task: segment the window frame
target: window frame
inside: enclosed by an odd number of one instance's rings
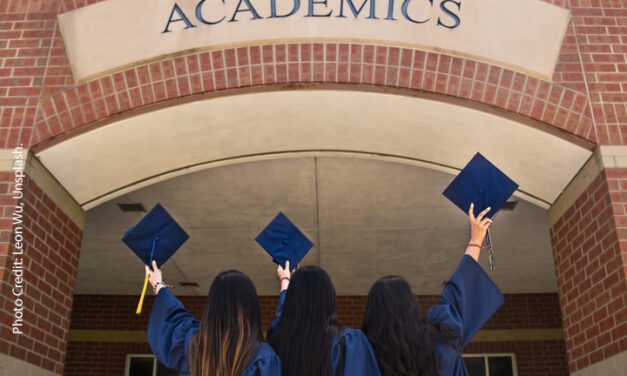
[[[518,370],[517,363],[516,354],[512,352],[505,352],[503,353],[467,353],[469,354],[463,353],[462,356],[463,358],[470,357],[483,357],[485,365],[486,372],[486,376],[490,376],[488,357],[502,357],[509,356],[512,360],[512,364],[513,376],[518,376]]]
[[[157,362],[156,358],[154,354],[131,353],[127,354],[126,353],[125,365],[124,376],[129,376],[131,359],[134,357],[148,358],[152,358],[153,360],[153,365],[152,376],[156,376],[157,368]]]

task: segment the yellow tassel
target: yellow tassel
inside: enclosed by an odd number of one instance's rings
[[[148,282],[149,278],[149,274],[147,272],[146,274],[140,299],[137,308],[136,313],[138,316],[141,312],[145,295]]]

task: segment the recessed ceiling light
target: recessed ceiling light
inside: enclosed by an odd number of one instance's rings
[[[179,282],[179,285],[183,287],[199,287],[199,284],[196,282]]]
[[[508,201],[504,204],[503,205],[500,210],[508,211],[512,211],[517,206],[518,202],[517,200],[511,200],[513,201]]]
[[[118,207],[124,212],[146,212],[146,210],[143,205],[144,204],[138,203],[117,203]]]

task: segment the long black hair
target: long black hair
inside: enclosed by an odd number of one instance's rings
[[[331,351],[333,340],[338,335],[341,339],[342,329],[337,320],[337,301],[336,292],[329,276],[323,269],[315,266],[308,266],[299,269],[293,274],[287,292],[281,316],[276,330],[270,334],[268,341],[282,361],[282,370],[284,376],[329,376],[333,373],[332,368]]]
[[[418,302],[406,280],[397,276],[389,276],[380,279],[372,286],[368,295],[361,329],[367,336],[372,346],[378,361],[382,376],[426,376],[439,375],[437,354],[431,346],[430,337],[436,329],[427,324],[421,317]]]
[[[263,337],[261,325],[261,312],[257,294],[253,283],[247,275],[238,271],[230,270],[218,274],[211,285],[198,331],[191,340],[189,360],[192,376],[240,376],[249,364],[255,348],[258,343],[263,341]]]

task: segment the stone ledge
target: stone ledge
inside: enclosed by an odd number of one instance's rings
[[[47,169],[40,162],[29,149],[22,149],[26,156],[26,165],[24,169],[25,174],[37,184],[42,190],[54,202],[80,229],[84,229],[85,213],[78,203],[74,199]],[[15,161],[13,153],[14,149],[0,149],[0,171],[11,171]]]
[[[550,228],[559,220],[572,204],[576,201],[592,182],[604,169],[613,168],[627,168],[627,146],[598,146],[593,154],[567,186],[550,208],[548,212],[548,224]]]

